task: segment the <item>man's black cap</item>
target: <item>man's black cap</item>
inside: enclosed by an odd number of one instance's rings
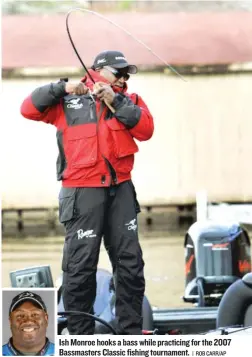
[[[18,306],[26,301],[29,301],[33,303],[41,309],[43,309],[46,313],[47,311],[47,309],[45,304],[41,297],[37,294],[36,294],[32,292],[26,291],[24,292],[23,292],[14,297],[11,303],[9,311],[9,314],[17,308]]]
[[[101,68],[105,66],[110,66],[117,69],[128,67],[128,73],[131,74],[136,74],[138,70],[136,66],[134,65],[129,65],[125,57],[122,52],[116,51],[104,51],[99,54],[95,57],[94,63],[92,67],[94,69]]]

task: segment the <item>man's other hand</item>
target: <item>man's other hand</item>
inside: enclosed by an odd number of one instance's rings
[[[65,85],[65,91],[70,94],[83,95],[87,94],[89,90],[87,86],[83,83],[82,82],[75,84],[77,83],[73,83],[67,82]]]

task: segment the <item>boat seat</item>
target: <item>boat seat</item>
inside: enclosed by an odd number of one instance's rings
[[[216,324],[217,328],[225,327],[238,326],[252,326],[252,273],[247,273],[243,278],[238,280],[231,285],[226,291],[223,296],[219,305],[218,310]]]

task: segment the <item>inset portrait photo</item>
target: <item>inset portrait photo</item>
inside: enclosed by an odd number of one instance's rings
[[[2,356],[14,356],[18,355],[41,356],[54,356],[55,352],[55,323],[56,317],[55,313],[56,293],[55,289],[28,289],[24,290],[14,289],[4,289],[2,294],[2,325]]]

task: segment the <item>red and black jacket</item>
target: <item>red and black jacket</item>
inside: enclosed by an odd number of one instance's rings
[[[134,140],[144,141],[150,139],[154,131],[153,119],[146,105],[140,96],[126,93],[127,85],[123,88],[113,87],[116,95],[112,105],[115,110],[114,114],[103,104],[98,100],[94,101],[89,94],[78,96],[65,93],[65,81],[58,82],[40,87],[33,91],[31,95],[24,100],[21,107],[21,114],[26,118],[55,125],[57,129],[57,140],[59,151],[57,162],[57,179],[62,181],[63,187],[94,187],[107,186],[125,181],[130,179],[134,161],[134,154],[138,151],[138,147]],[[107,81],[96,72],[90,70],[95,81],[105,82]],[[92,91],[93,83],[85,76],[82,80]]]

